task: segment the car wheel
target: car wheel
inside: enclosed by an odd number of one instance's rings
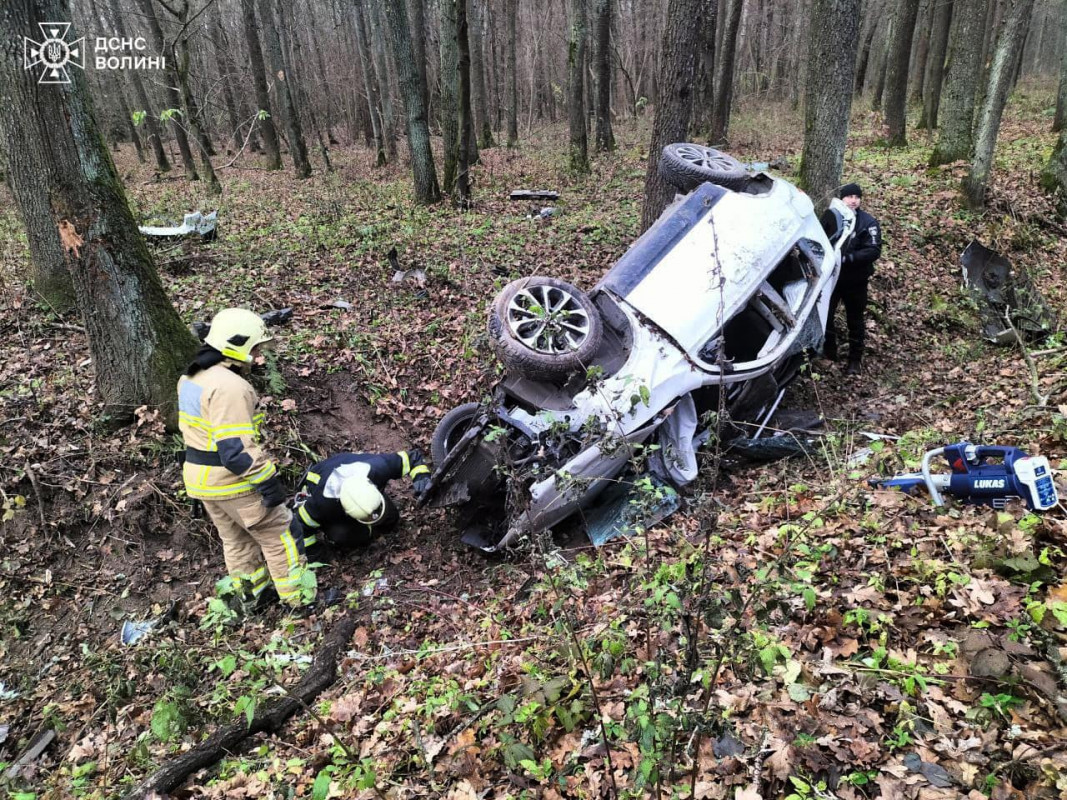
[[[598,350],[602,339],[602,324],[598,311],[587,295],[569,283],[549,277],[534,276],[509,283],[496,298],[489,316],[489,333],[494,349],[506,368],[528,378],[548,380],[560,379],[577,370],[586,370]]]
[[[675,143],[664,146],[658,166],[661,177],[682,192],[688,192],[707,182],[733,190],[741,190],[749,180],[749,175],[742,164],[731,156],[709,147],[690,143]]]
[[[471,423],[477,418],[482,408],[481,404],[472,402],[461,405],[448,412],[440,421],[434,431],[431,441],[431,457],[434,465],[440,465],[470,427]]]

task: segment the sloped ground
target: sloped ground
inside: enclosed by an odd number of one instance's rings
[[[831,797],[847,798],[1056,797],[1067,791],[1064,552],[1067,530],[1060,510],[1043,517],[955,508],[937,513],[921,500],[867,490],[865,477],[912,467],[925,448],[960,438],[1018,445],[1060,463],[1067,455],[1061,339],[1041,344],[1036,381],[1049,406],[1036,409],[1022,355],[977,342],[975,320],[958,292],[958,255],[973,235],[1029,269],[1055,306],[1063,307],[1066,238],[1036,188],[1035,174],[1050,149],[1047,90],[1020,93],[1004,126],[990,211],[980,217],[959,210],[954,190],[962,169],[925,170],[928,145],[917,133],[910,149],[889,152],[877,144],[876,120],[859,116],[845,175],[867,187],[867,206],[883,223],[889,243],[875,278],[869,366],[858,380],[820,362],[814,380],[797,384],[789,402],[824,414],[834,431],[819,457],[716,473],[717,452],[706,454],[708,478],[667,526],[597,551],[542,539],[507,561],[489,562],[459,545],[443,514],[418,514],[400,489],[404,524],[395,535],[322,574],[322,582],[345,588],[359,625],[337,683],[309,714],[192,779],[177,796],[194,797]],[[189,516],[172,456],[178,445],[148,413],[134,429],[93,435],[92,373],[76,319],[56,319],[10,277],[0,304],[1,498],[4,510],[0,564],[0,759],[10,763],[42,729],[58,732],[52,747],[10,787],[14,797],[115,797],[158,764],[293,683],[340,608],[303,621],[275,610],[235,625],[207,605],[222,559],[210,525]],[[622,130],[620,153],[598,160],[593,178],[575,182],[562,177],[558,130],[516,152],[489,150],[476,171],[477,210],[412,209],[403,166],[374,171],[358,147],[333,152],[339,171],[303,182],[257,170],[227,170],[218,244],[160,251],[159,266],[183,317],[192,321],[230,304],[296,309],[279,339],[279,369],[262,380],[274,451],[292,483],[314,453],[426,443],[435,421],[450,407],[484,394],[496,373],[484,334],[484,308],[508,276],[545,272],[590,286],[636,236],[646,131]],[[736,121],[737,155],[754,161],[798,154],[795,119],[762,111]],[[199,199],[180,179],[156,181],[125,152],[118,157],[139,213],[176,217]],[[519,186],[561,188],[560,215],[546,224],[523,219],[528,207],[505,200]],[[176,602],[177,623],[128,648],[117,642],[121,620],[156,617]],[[385,253],[394,245],[403,267],[421,266],[430,274],[425,296],[413,285],[393,286]],[[0,223],[6,269],[17,269],[24,255],[7,202]],[[859,430],[899,435],[859,467],[847,459],[867,442]]]

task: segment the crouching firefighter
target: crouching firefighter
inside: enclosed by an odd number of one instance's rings
[[[228,576],[219,589],[245,604],[258,601],[271,579],[281,601],[292,608],[312,604],[316,595],[315,575],[307,567],[301,543],[290,531],[290,514],[285,505],[286,494],[275,467],[257,443],[263,414],[255,414],[257,397],[246,377],[256,348],[271,339],[260,316],[246,309],[228,308],[216,313],[204,343],[178,383],[179,426],[186,448],[182,475],[188,496],[201,502],[221,537]]]
[[[373,538],[394,528],[399,519],[399,511],[384,490],[389,481],[406,477],[411,478],[416,494],[421,494],[429,485],[430,471],[418,449],[390,454],[341,453],[316,464],[305,474],[297,495],[297,506],[293,522],[293,536],[302,537],[310,561],[328,560],[336,549],[346,550],[369,544]]]

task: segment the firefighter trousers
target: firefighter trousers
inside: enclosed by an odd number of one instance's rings
[[[234,584],[248,590],[257,598],[267,585],[268,573],[282,602],[291,606],[299,606],[314,600],[315,590],[314,581],[306,578],[308,571],[302,545],[295,541],[289,530],[291,514],[283,504],[270,508],[263,505],[260,494],[253,492],[230,498],[202,500],[205,509],[216,527],[222,542],[227,572]]]

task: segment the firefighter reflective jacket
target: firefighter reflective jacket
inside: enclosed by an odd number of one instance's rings
[[[429,473],[429,467],[418,458],[413,460],[407,451],[389,454],[341,453],[316,464],[304,475],[297,496],[305,495],[306,499],[296,510],[291,526],[295,538],[303,537],[306,546],[312,546],[317,540],[315,530],[348,519],[340,499],[340,487],[345,479],[365,471],[367,477],[382,493],[387,505],[391,505],[384,490],[390,480],[408,477],[412,480]]]
[[[255,413],[256,395],[252,385],[223,362],[198,372],[192,377],[183,375],[178,382],[179,410],[179,426],[186,448],[183,476],[188,496],[199,499],[224,499],[252,492],[261,484],[276,474],[276,468],[257,444],[262,415]]]

